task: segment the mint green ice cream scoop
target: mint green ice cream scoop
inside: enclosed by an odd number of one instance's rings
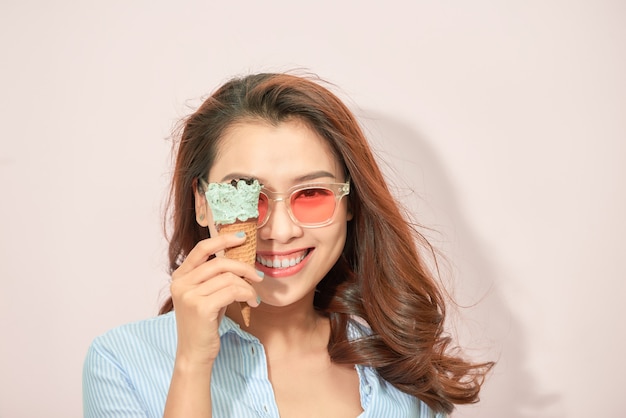
[[[245,222],[253,218],[258,218],[258,202],[261,186],[257,179],[247,180],[240,179],[227,183],[209,183],[205,195],[210,206],[213,216],[213,220],[216,225],[223,225],[232,224],[238,221]]]

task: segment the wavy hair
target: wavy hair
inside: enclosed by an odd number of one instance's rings
[[[346,244],[339,259],[318,286],[314,302],[316,308],[330,318],[331,332],[328,348],[331,360],[339,364],[359,364],[374,367],[381,377],[402,391],[418,398],[437,411],[451,412],[456,404],[476,403],[485,375],[494,363],[470,363],[450,348],[451,340],[444,332],[445,303],[435,277],[427,267],[419,249],[433,250],[427,241],[402,214],[400,206],[391,194],[356,118],[343,102],[317,79],[287,74],[256,74],[230,80],[216,91],[192,114],[182,121],[182,132],[179,137],[170,196],[170,217],[169,258],[171,271],[176,270],[198,241],[208,237],[207,229],[199,226],[195,221],[194,188],[198,178],[205,177],[213,164],[221,137],[232,124],[252,120],[262,120],[275,125],[296,118],[303,121],[326,140],[351,180],[351,191],[348,197],[353,218],[348,224]],[[361,317],[371,328],[363,338],[348,338],[348,324]],[[174,309],[170,297],[160,309],[160,315]]]

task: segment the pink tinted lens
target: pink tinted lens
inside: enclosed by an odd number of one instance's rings
[[[333,192],[327,189],[321,188],[310,188],[298,191],[292,194],[290,201],[291,210],[296,219],[305,224],[311,224],[322,223],[330,219],[334,212],[335,208],[335,196]]]

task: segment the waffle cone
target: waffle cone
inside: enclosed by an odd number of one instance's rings
[[[237,260],[254,266],[256,259],[257,235],[257,220],[253,219],[245,222],[236,222],[232,224],[222,225],[217,225],[217,230],[220,235],[243,231],[246,236],[245,242],[240,246],[228,248],[224,250],[224,256],[228,258]],[[251,313],[251,307],[245,302],[240,302],[241,311],[246,328],[250,325]]]
[[[220,235],[225,234],[233,234],[242,231],[246,234],[246,241],[242,245],[225,249],[223,254],[228,258],[237,260],[254,266],[256,260],[257,234],[257,223],[255,218],[253,221],[240,222],[224,225],[218,225],[217,228]]]

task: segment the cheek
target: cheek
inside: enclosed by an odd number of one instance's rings
[[[331,252],[339,257],[344,248],[346,239],[347,231],[347,222],[343,220],[335,224],[331,225],[332,231],[329,230],[325,238],[329,244],[329,248],[331,248]]]

